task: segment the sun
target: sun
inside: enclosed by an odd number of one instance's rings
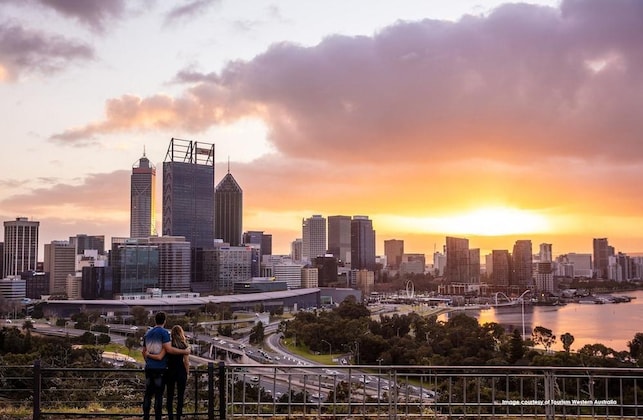
[[[498,236],[545,233],[551,232],[551,222],[543,212],[500,206],[474,209],[468,212],[451,214],[441,216],[415,217],[405,217],[393,216],[385,217],[383,221],[387,226],[394,226],[399,230],[419,233],[417,232],[436,234],[488,236]]]

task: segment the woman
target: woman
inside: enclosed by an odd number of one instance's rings
[[[164,351],[155,355],[147,354],[147,358],[160,359],[167,356],[166,388],[167,392],[166,406],[169,420],[180,420],[183,412],[185,390],[186,386],[189,369],[189,355],[169,354]],[[189,347],[184,331],[180,325],[175,325],[171,330],[171,345],[176,348],[185,349]],[[173,414],[173,403],[175,388],[177,394],[176,417]]]

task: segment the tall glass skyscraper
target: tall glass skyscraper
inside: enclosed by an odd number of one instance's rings
[[[326,237],[326,219],[320,215],[313,215],[312,217],[302,220],[302,238],[303,242],[302,253],[302,259],[307,262],[312,262],[316,257],[325,255],[327,250],[326,245],[327,244]]]
[[[214,158],[214,145],[210,144],[172,138],[169,145],[163,167],[163,235],[174,236],[184,236],[191,244],[191,248],[213,249],[214,231]]]
[[[155,191],[156,179],[156,169],[147,158],[145,154],[132,166],[131,183],[130,233],[130,237],[137,238],[145,238],[156,234],[156,195]]]
[[[336,216],[328,216],[328,249],[329,253],[334,255],[338,259],[344,263],[351,261],[351,216],[334,215]]]
[[[228,168],[228,172],[215,189],[215,237],[232,246],[237,246],[241,245],[242,231],[243,193],[241,188],[231,174]]]

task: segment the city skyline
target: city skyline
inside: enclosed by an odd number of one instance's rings
[[[244,193],[243,231],[271,232],[275,254],[288,254],[291,242],[301,236],[301,220],[312,215],[368,215],[377,231],[377,254],[382,256],[384,239],[404,239],[407,252],[429,254],[442,248],[446,236],[467,237],[483,256],[493,249],[509,249],[517,239],[553,244],[555,254],[592,251],[594,238],[608,238],[615,248],[626,253],[643,252],[643,202],[636,194],[642,150],[636,134],[643,129],[636,112],[643,93],[630,87],[639,85],[638,36],[643,33],[639,3],[626,0],[609,2],[543,0],[511,5],[500,2],[453,1],[377,3],[256,2],[252,7],[236,2],[189,1],[179,6],[157,3],[145,7],[119,0],[65,5],[38,0],[0,4],[0,86],[4,100],[0,105],[8,141],[0,158],[4,175],[0,185],[0,216],[9,221],[21,216],[40,222],[40,245],[81,233],[119,237],[129,236],[131,164],[144,153],[160,171],[170,137],[216,144],[215,174],[225,174],[228,163]]]

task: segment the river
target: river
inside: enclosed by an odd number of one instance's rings
[[[599,343],[618,351],[629,351],[627,343],[632,340],[637,332],[643,332],[643,291],[639,290],[622,293],[613,293],[613,295],[626,295],[636,298],[627,303],[605,304],[582,304],[572,303],[562,306],[540,306],[524,305],[524,324],[526,335],[529,336],[534,327],[540,326],[550,329],[556,336],[556,342],[551,348],[555,350],[562,350],[561,335],[567,332],[574,336],[574,341],[571,347],[572,351],[577,351],[585,345]],[[521,333],[523,329],[523,317],[522,304],[511,307],[501,307],[466,312],[477,318],[481,324],[488,322],[495,322],[501,324],[511,331],[517,328]]]

